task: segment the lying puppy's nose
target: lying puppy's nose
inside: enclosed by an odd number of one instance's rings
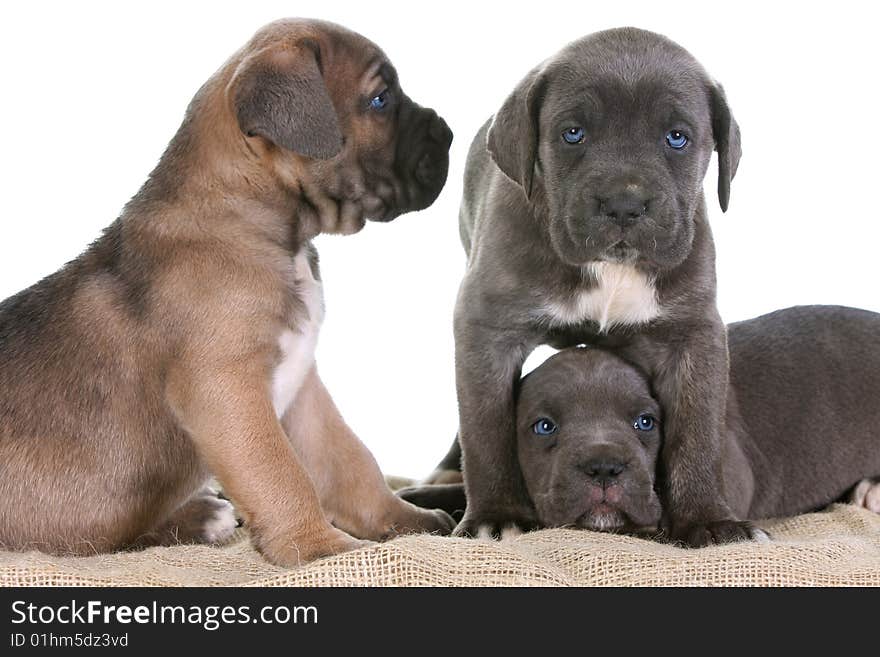
[[[580,467],[588,476],[600,483],[607,483],[612,481],[624,471],[626,467],[623,463],[604,459],[590,460]]]
[[[600,212],[622,227],[626,227],[633,224],[647,212],[648,201],[642,195],[629,190],[627,190],[604,199],[598,198]]]

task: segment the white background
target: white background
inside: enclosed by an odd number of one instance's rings
[[[574,38],[604,28],[630,24],[664,33],[688,48],[724,86],[743,135],[743,157],[726,216],[716,206],[714,165],[705,181],[718,249],[719,305],[728,322],[798,303],[837,303],[880,310],[877,260],[880,214],[878,99],[878,21],[867,3],[600,2],[456,3],[310,1],[288,2],[153,2],[145,3],[50,2],[2,3],[0,21],[0,299],[13,294],[72,259],[114,219],[151,170],[178,125],[188,101],[204,80],[263,23],[288,15],[320,17],[341,23],[376,40],[397,66],[405,90],[418,102],[436,108],[455,130],[449,181],[439,200],[430,209],[383,226],[371,224],[358,236],[319,238],[328,309],[318,353],[319,367],[341,410],[389,473],[425,475],[445,452],[457,427],[450,317],[465,258],[458,242],[457,213],[464,157],[472,135],[532,66]]]

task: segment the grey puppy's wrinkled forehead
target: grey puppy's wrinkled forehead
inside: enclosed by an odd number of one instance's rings
[[[557,113],[566,111],[568,105],[579,103],[613,113],[626,101],[634,102],[643,110],[647,104],[677,105],[679,109],[700,114],[690,117],[692,123],[706,122],[709,117],[708,89],[713,83],[709,75],[698,61],[683,48],[664,36],[635,28],[619,28],[590,35],[571,43],[541,66],[544,96],[557,102],[543,102],[541,110],[551,109]]]
[[[646,376],[634,366],[607,350],[588,348],[570,348],[558,352],[521,380],[516,408],[522,424],[527,424],[535,419],[542,413],[553,413],[559,421],[565,416],[601,416],[610,415],[610,409],[616,409],[621,417],[627,417],[635,408],[639,412],[652,412],[658,419],[661,415],[660,405],[652,395],[649,382]]]
[[[645,75],[646,71],[657,72],[665,71],[692,74],[707,78],[704,68],[687,50],[664,35],[633,27],[621,27],[593,33],[571,42],[544,63],[546,69],[558,64],[569,65],[583,64],[593,74],[604,74],[624,83],[635,83]]]

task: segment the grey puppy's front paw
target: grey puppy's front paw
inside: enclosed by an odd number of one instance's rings
[[[673,528],[672,538],[691,548],[700,548],[709,546],[753,540],[769,540],[769,536],[762,530],[757,529],[751,522],[727,519],[718,521],[692,523]]]
[[[473,513],[467,512],[453,532],[454,536],[458,537],[499,539],[513,534],[531,531],[539,527],[538,520],[533,511],[515,510],[507,510],[502,512],[488,513]]]

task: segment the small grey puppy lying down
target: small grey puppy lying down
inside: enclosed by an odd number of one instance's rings
[[[753,520],[808,512],[845,498],[880,514],[880,314],[835,306],[794,307],[729,325],[730,393],[726,412],[722,472],[715,478],[736,517]],[[553,356],[521,381],[517,406],[517,450],[526,486],[542,526],[631,532],[652,531],[660,524],[662,511],[657,492],[663,480],[657,464],[663,438],[663,411],[653,394],[647,376],[608,350],[572,347]],[[465,500],[461,484],[408,488],[400,493],[411,502],[461,513]]]

